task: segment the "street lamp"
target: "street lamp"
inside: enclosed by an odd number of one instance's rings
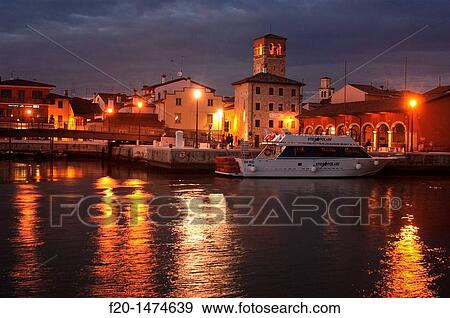
[[[414,135],[413,137],[414,131],[413,126],[414,114],[414,110],[417,105],[417,100],[413,98],[408,101],[409,106],[411,109],[411,128],[410,147],[410,152],[413,152],[414,150]]]
[[[137,106],[139,110],[139,114],[138,117],[139,115],[138,123],[139,121],[138,130],[138,138],[137,143],[138,147],[140,145],[141,133],[141,110],[143,106],[143,102],[142,101],[138,101]]]
[[[111,115],[113,113],[113,109],[114,108],[110,107],[108,108],[107,109],[107,115]],[[110,132],[110,118],[108,118],[108,132]]]
[[[200,90],[199,89],[195,89],[197,90],[194,90],[194,97],[196,100],[196,124],[195,141],[195,148],[199,148],[198,141],[198,125],[199,107],[199,99],[201,98],[202,94]]]

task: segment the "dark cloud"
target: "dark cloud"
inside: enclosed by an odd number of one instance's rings
[[[400,86],[402,81],[404,55],[409,57],[411,89],[426,90],[436,84],[440,74],[445,82],[450,82],[450,43],[448,35],[450,28],[450,4],[446,1],[432,1],[332,0],[224,1],[188,1],[178,0],[148,1],[102,0],[52,1],[48,0],[34,1],[16,0],[0,3],[0,45],[1,75],[7,78],[12,71],[17,76],[37,79],[54,83],[61,90],[69,88],[80,94],[103,90],[123,90],[118,84],[105,77],[30,30],[25,25],[30,25],[128,85],[139,88],[142,84],[158,81],[160,74],[166,73],[174,77],[180,66],[181,56],[184,56],[184,72],[215,87],[223,94],[232,94],[231,82],[249,74],[251,70],[251,39],[270,31],[288,37],[288,76],[306,81],[308,91],[316,90],[319,77],[326,74],[336,79],[343,75],[343,64],[346,59],[351,70],[427,24],[427,29],[351,76],[351,81]]]

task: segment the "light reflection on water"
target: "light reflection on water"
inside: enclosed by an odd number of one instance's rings
[[[97,163],[70,162],[42,163],[0,163],[0,209],[5,212],[0,215],[0,284],[0,295],[51,296],[196,297],[245,296],[336,296],[419,297],[448,296],[448,242],[442,239],[443,229],[450,219],[444,212],[449,184],[445,178],[430,179],[424,198],[420,197],[423,185],[414,186],[389,179],[313,180],[250,180],[226,179],[209,176],[181,176],[149,174],[142,170],[117,167],[103,167]],[[225,195],[256,195],[255,204],[276,193],[283,202],[294,195],[322,195],[326,198],[359,193],[375,201],[380,197],[404,196],[406,209],[386,213],[390,226],[382,226],[372,220],[370,225],[360,227],[324,226],[307,226],[287,228],[236,226],[229,222],[230,208],[226,206]],[[102,200],[87,217],[96,227],[76,225],[58,230],[48,228],[48,194],[99,194]],[[177,197],[176,209],[181,212],[180,217],[163,226],[155,224],[150,218],[156,211],[145,202],[159,195],[173,195]],[[184,203],[191,198],[199,198],[200,216],[207,220],[201,224],[192,224],[193,207]],[[48,258],[49,250],[58,252],[61,256],[42,266]],[[436,211],[433,219],[424,218],[424,211]],[[215,219],[217,208],[226,212],[222,218]],[[82,248],[69,244],[74,241]],[[65,238],[70,231],[70,241]]]

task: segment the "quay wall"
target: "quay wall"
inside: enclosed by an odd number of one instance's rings
[[[202,149],[184,148],[180,149],[164,147],[146,146],[122,145],[110,148],[107,142],[67,141],[55,141],[53,144],[53,152],[71,155],[84,155],[117,159],[135,162],[139,162],[150,166],[178,170],[207,170],[212,171],[215,167],[215,158],[218,156],[241,156],[240,149],[233,149],[229,150],[221,149]],[[394,160],[386,167],[385,171],[396,172],[416,173],[437,172],[450,172],[450,153],[446,152],[424,153],[414,153],[402,154],[400,159]],[[10,148],[13,153],[40,153],[49,154],[51,150],[51,146],[49,141],[23,140],[13,140],[10,146],[8,141],[0,141],[0,152],[6,153]],[[258,149],[250,150],[252,156],[256,156],[259,151]],[[374,155],[387,155],[379,153]]]

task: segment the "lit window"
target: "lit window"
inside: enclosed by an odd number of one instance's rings
[[[272,43],[270,43],[270,55],[275,55],[276,51],[275,53],[275,45]]]
[[[180,124],[181,122],[181,113],[175,113],[175,123]]]
[[[280,43],[279,45],[278,43],[277,48],[276,54],[280,56],[282,55],[282,47]]]
[[[212,99],[208,99],[208,106],[213,106],[214,102],[214,100]]]
[[[182,105],[182,99],[180,98],[176,98],[176,105],[179,105],[177,106]]]

